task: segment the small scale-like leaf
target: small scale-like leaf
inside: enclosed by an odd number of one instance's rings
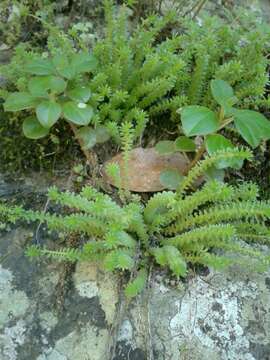
[[[167,260],[168,265],[171,271],[177,276],[185,276],[187,271],[187,266],[185,261],[180,252],[176,247],[167,245],[169,246],[164,246],[164,249]]]
[[[90,122],[93,115],[93,109],[89,106],[88,106],[84,103],[76,103],[71,101],[66,103],[63,106],[63,113],[65,118],[75,124],[80,125],[88,125]]]
[[[218,104],[225,108],[230,107],[236,103],[237,99],[234,95],[234,91],[232,87],[226,81],[218,79],[211,81],[211,91],[214,99],[216,100]]]
[[[176,170],[171,169],[169,170],[164,170],[160,175],[160,181],[162,185],[169,189],[174,190],[177,188],[183,179],[183,177],[180,173],[180,172]]]
[[[35,59],[37,60],[33,60],[26,64],[26,65],[24,68],[25,71],[31,74],[38,75],[52,75],[55,73],[55,69],[50,59]]]
[[[161,155],[168,155],[173,153],[177,150],[175,150],[175,146],[173,141],[163,140],[165,141],[159,141],[155,146],[155,150]]]
[[[76,135],[81,139],[83,143],[83,147],[86,149],[90,149],[90,148],[94,147],[97,141],[96,137],[96,133],[94,129],[90,127],[86,126],[84,126],[77,130]]]
[[[50,130],[43,127],[42,127],[36,118],[32,116],[25,119],[23,123],[23,132],[26,137],[30,139],[37,139],[42,138],[48,135],[49,131]]]
[[[108,130],[105,126],[97,126],[95,130],[96,137],[97,141],[97,143],[103,143],[109,140],[110,138],[110,134]]]
[[[218,130],[219,124],[218,118],[214,112],[207,108],[202,106],[185,106],[181,112],[181,117],[183,130],[186,136],[205,135],[212,133]]]
[[[77,87],[68,91],[67,94],[69,98],[75,101],[84,103],[88,101],[90,99],[91,93],[90,89],[86,87],[82,86],[83,87]]]
[[[178,151],[190,152],[194,152],[196,150],[196,146],[193,140],[185,136],[179,136],[175,141],[175,149]]]
[[[17,92],[10,94],[7,98],[4,104],[4,110],[7,111],[18,111],[35,107],[38,101],[36,97],[28,93],[24,92]]]
[[[270,121],[265,118],[265,116],[258,112],[250,110],[238,110],[234,112],[234,121],[236,128],[240,134],[244,139],[251,147],[256,148],[259,144],[261,140],[266,140],[270,139]]]
[[[39,121],[42,126],[46,128],[49,128],[53,126],[59,118],[61,114],[61,106],[57,103],[53,101],[44,101],[38,105],[36,109],[36,114]]]

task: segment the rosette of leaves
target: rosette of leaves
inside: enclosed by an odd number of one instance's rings
[[[27,115],[23,123],[23,132],[26,137],[32,139],[39,139],[48,135],[51,129],[56,123],[62,119],[69,123],[85,149],[91,148],[98,142],[103,142],[109,139],[108,132],[103,127],[94,125],[94,108],[88,103],[92,95],[88,85],[89,77],[97,65],[97,60],[92,54],[84,52],[75,52],[67,57],[61,52],[50,58],[37,58],[28,62],[23,70],[29,75],[27,87],[27,91],[11,93],[7,98],[4,105],[5,111],[25,111]]]
[[[205,151],[210,155],[218,151],[230,148],[235,148],[234,144],[228,138],[218,133],[225,128],[230,128],[235,132],[254,149],[263,141],[270,139],[270,122],[264,115],[256,111],[236,108],[237,99],[231,86],[226,82],[219,79],[211,80],[211,92],[214,99],[219,106],[218,110],[214,111],[206,107],[196,105],[186,106],[178,110],[181,117],[181,130],[183,134],[174,141],[160,141],[156,146],[156,150],[161,154],[171,154],[177,151],[194,153],[197,152],[193,161],[194,165],[198,161]],[[229,167],[237,169],[241,168],[243,163],[240,159],[232,159],[216,163],[213,167],[208,169],[206,176],[211,179],[223,179],[224,175],[224,169]],[[171,170],[161,174],[161,182],[169,188],[174,189],[180,181],[182,176],[177,171]],[[203,139],[203,144],[197,149],[194,140],[198,136]]]

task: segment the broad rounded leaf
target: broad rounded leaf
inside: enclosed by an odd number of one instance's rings
[[[56,76],[38,76],[40,77],[35,77],[29,80],[28,86],[30,93],[36,96],[42,96],[47,95],[47,91],[50,90],[55,93],[61,93],[65,90],[66,86],[66,82],[61,78]]]
[[[25,119],[23,123],[23,132],[26,137],[32,139],[37,139],[45,137],[49,133],[49,129],[47,129],[41,126],[37,119],[34,117],[29,117]]]
[[[60,54],[53,56],[52,62],[55,67],[57,73],[62,76],[69,80],[75,77],[76,73],[76,69],[69,63],[68,59],[61,54]]]
[[[216,131],[218,129],[219,125],[218,119],[215,113],[207,108],[202,106],[185,106],[181,112],[181,117],[183,130],[186,136],[205,135],[209,134]]]
[[[72,89],[67,92],[68,97],[73,100],[76,101],[85,103],[86,102],[90,99],[91,93],[90,89],[85,87],[79,87]]]
[[[37,103],[37,98],[30,94],[25,92],[17,92],[10,94],[7,98],[4,104],[4,107],[5,111],[18,111],[35,107]]]
[[[179,172],[179,171],[171,169],[172,170],[166,170],[160,173],[160,181],[162,185],[169,189],[174,190],[177,188],[183,179],[183,177]]]
[[[261,113],[255,111],[249,110],[237,110],[234,114],[234,122],[237,129],[240,134],[245,140],[252,148],[256,148],[259,144],[261,140],[266,140],[270,139],[270,121],[265,118]]]
[[[194,142],[194,141],[189,138],[185,136],[179,136],[175,141],[175,149],[178,151],[190,152],[194,152],[196,150],[196,146]]]
[[[173,141],[164,140],[159,142],[155,145],[155,150],[161,155],[168,155],[173,153],[177,150],[175,150],[175,146]]]
[[[39,121],[42,126],[46,128],[49,128],[55,124],[55,123],[59,118],[61,114],[61,106],[57,103],[53,101],[44,101],[38,105],[36,109],[36,114]]]
[[[231,141],[227,139],[223,136],[219,134],[211,134],[206,137],[206,139],[205,143],[208,154],[211,155],[217,151],[226,149],[227,148],[233,148],[234,146]]]
[[[31,74],[40,75],[51,75],[55,73],[55,71],[54,67],[52,63],[49,59],[35,59],[37,60],[33,60],[26,64],[25,68],[23,69],[27,72]]]
[[[63,106],[63,113],[65,118],[75,124],[80,125],[88,125],[93,115],[93,109],[85,104],[83,103],[79,103],[71,102],[72,101],[65,103]]]
[[[64,92],[65,89],[67,84],[66,83],[61,77],[54,76],[50,76],[52,77],[49,77],[49,89],[53,92],[58,94]]]
[[[227,139],[223,136],[219,134],[213,134],[207,136],[205,143],[208,154],[211,155],[218,151],[224,150],[228,148],[235,148],[235,147],[231,142],[231,141]],[[228,167],[233,167],[231,168],[239,169],[241,168],[243,164],[243,160],[235,159],[231,158],[233,159],[226,160],[222,160],[217,163],[215,165],[217,169],[224,169]]]
[[[109,140],[110,136],[110,134],[108,130],[105,126],[97,126],[95,130],[96,137],[97,143],[103,143]]]
[[[96,68],[98,64],[97,60],[94,56],[94,55],[84,52],[82,52],[75,54],[72,58],[71,62],[71,66],[75,68],[77,73],[90,72]]]
[[[231,106],[236,103],[237,99],[234,95],[234,91],[232,87],[225,81],[223,80],[217,79],[211,81],[211,90],[213,97],[217,102],[220,106],[226,107]]]
[[[86,149],[89,149],[96,145],[96,134],[94,129],[87,126],[84,126],[77,130],[76,135],[81,139],[83,143],[83,147]]]
[[[30,93],[35,96],[46,96],[47,94],[47,90],[49,89],[48,82],[48,76],[38,76],[31,78],[28,84],[28,88]]]
[[[226,172],[222,169],[218,169],[214,166],[210,167],[212,168],[207,169],[205,173],[204,173],[206,180],[211,181],[216,180],[222,182],[224,181],[225,173]]]

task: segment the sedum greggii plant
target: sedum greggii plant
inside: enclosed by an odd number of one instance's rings
[[[4,221],[14,222],[21,218],[29,222],[38,221],[46,223],[50,229],[68,233],[82,234],[85,241],[80,249],[65,248],[52,250],[36,246],[30,246],[26,254],[32,257],[43,256],[59,260],[82,261],[99,261],[107,271],[127,270],[131,273],[130,280],[125,289],[126,296],[135,297],[145,286],[150,265],[155,263],[170,270],[176,277],[186,277],[189,265],[200,264],[218,269],[233,263],[237,263],[262,270],[269,265],[270,257],[261,251],[248,246],[249,242],[269,243],[270,235],[266,222],[270,217],[270,202],[258,200],[258,189],[255,184],[243,183],[235,187],[215,181],[210,181],[192,193],[190,191],[196,179],[200,178],[208,168],[221,161],[252,159],[250,150],[240,149],[228,149],[212,155],[197,163],[179,184],[176,192],[166,191],[153,195],[145,205],[135,197],[121,206],[108,196],[86,185],[79,194],[59,191],[54,187],[49,190],[48,196],[51,201],[70,209],[68,214],[48,213],[25,210],[19,206],[7,206],[3,203],[0,204],[0,215]],[[243,256],[229,256],[233,254],[242,254]]]
[[[46,136],[54,125],[63,119],[69,123],[84,149],[90,149],[97,143],[102,143],[112,137],[115,142],[121,143],[121,128],[123,123],[129,122],[133,124],[135,137],[140,139],[149,120],[153,121],[166,127],[170,118],[178,120],[177,109],[187,105],[200,105],[215,109],[210,89],[210,79],[220,79],[225,80],[234,87],[240,106],[253,107],[263,104],[267,105],[268,101],[264,94],[268,79],[267,72],[270,31],[268,25],[250,23],[249,31],[235,20],[229,23],[217,17],[203,16],[200,24],[188,18],[180,19],[172,11],[165,16],[152,15],[142,20],[134,29],[129,19],[129,10],[126,6],[114,7],[112,0],[104,0],[106,26],[104,36],[96,41],[90,49],[80,40],[62,33],[50,25],[43,24],[50,33],[48,40],[46,53],[26,51],[22,57],[22,50],[15,56],[6,72],[18,88],[18,92],[3,95],[6,99],[4,106],[6,111],[24,111],[23,133],[29,138],[36,139]],[[174,23],[175,32],[165,32]]]

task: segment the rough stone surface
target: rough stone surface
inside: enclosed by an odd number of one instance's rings
[[[158,272],[153,273],[148,290],[131,303],[119,326],[115,355],[113,360],[145,360],[150,358],[150,348],[153,360],[228,360],[270,360],[270,273],[259,274],[233,267],[223,273],[211,272],[205,276],[192,276],[184,283],[165,283],[166,276]],[[61,271],[61,265],[47,261],[31,262],[23,255],[25,245],[32,241],[36,228],[20,224],[1,231],[0,254],[1,258],[0,275],[0,360],[110,360],[112,355],[108,348],[111,335],[111,328],[117,318],[118,288],[118,278],[111,274],[107,274],[95,264],[82,263],[77,265],[71,279],[71,284],[63,299],[63,310],[60,314],[55,306]],[[41,209],[45,202],[46,177],[41,181],[38,176],[33,176],[25,181],[14,182],[1,181],[1,195],[12,199],[24,201]],[[41,243],[55,241],[42,230],[40,236]],[[59,184],[66,188],[66,181],[57,179]]]

